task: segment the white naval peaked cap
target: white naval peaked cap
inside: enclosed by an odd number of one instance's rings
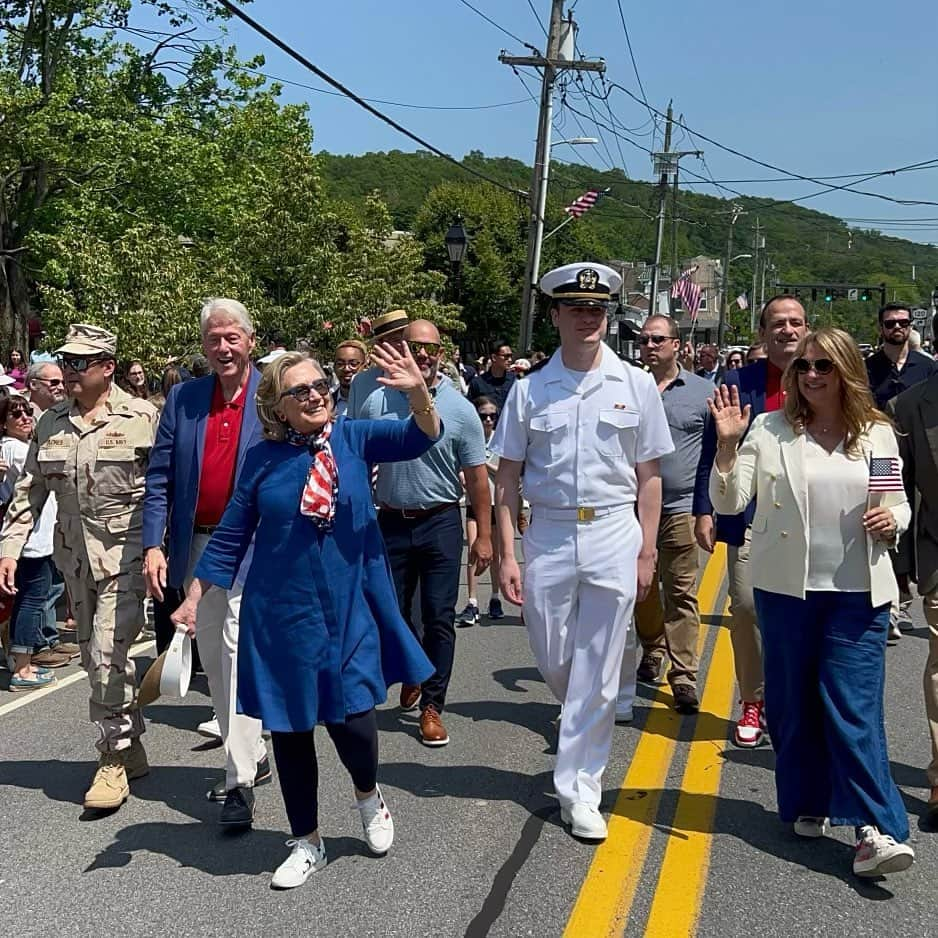
[[[613,294],[618,294],[622,284],[622,277],[613,269],[603,264],[584,262],[570,264],[551,270],[541,278],[539,286],[544,293],[556,300],[575,302],[579,305],[606,305],[611,299]]]

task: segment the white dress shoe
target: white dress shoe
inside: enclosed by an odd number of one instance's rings
[[[578,802],[571,805],[561,807],[561,818],[564,823],[570,825],[572,836],[587,840],[603,841],[607,836],[607,825],[597,807],[582,802]]]
[[[199,724],[197,728],[198,734],[204,737],[221,740],[222,736],[217,718],[213,713],[213,717],[209,720]]]

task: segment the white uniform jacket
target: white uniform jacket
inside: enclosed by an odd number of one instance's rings
[[[807,516],[808,499],[805,472],[805,438],[803,433],[796,433],[781,410],[757,416],[737,455],[736,463],[728,473],[721,473],[714,462],[709,485],[710,498],[717,512],[729,515],[738,514],[756,497],[756,508],[752,528],[750,563],[753,587],[799,598],[805,597],[808,569],[810,520]],[[872,606],[879,606],[898,599],[898,590],[888,549],[892,545],[866,536]],[[888,424],[877,423],[870,426],[860,439],[863,457],[868,466],[870,457],[896,459],[901,467],[895,433]],[[899,536],[908,526],[911,514],[905,491],[877,493],[873,503],[890,508],[896,520]]]
[[[493,452],[507,459],[525,463],[524,493],[533,508],[566,509],[590,506],[597,508],[625,505],[635,502],[637,493],[636,465],[672,452],[674,448],[660,395],[652,376],[619,360],[610,347],[603,345],[599,368],[587,373],[572,372],[564,367],[559,348],[544,368],[515,383],[509,394],[490,447]]]

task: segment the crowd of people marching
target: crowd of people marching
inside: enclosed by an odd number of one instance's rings
[[[669,686],[678,713],[698,713],[699,562],[721,542],[726,545],[732,645],[741,707],[731,737],[739,747],[774,746],[779,816],[801,837],[823,837],[831,824],[856,828],[855,873],[867,877],[902,871],[913,863],[906,813],[889,771],[883,716],[886,647],[910,626],[911,582],[918,585],[931,635],[923,689],[932,742],[929,815],[938,821],[938,479],[932,427],[938,419],[938,365],[911,344],[911,312],[897,303],[879,311],[881,348],[864,361],[852,336],[832,327],[811,331],[802,304],[793,296],[774,296],[761,310],[758,345],[722,356],[715,346],[691,348],[670,316],[649,315],[637,337],[640,361],[624,361],[606,344],[607,314],[621,278],[602,264],[569,264],[541,278],[560,348],[516,359],[509,341],[493,340],[485,358],[473,364],[447,348],[435,325],[393,309],[333,348],[328,361],[275,337],[259,359],[252,316],[236,299],[209,299],[201,311],[202,353],[186,363],[172,362],[156,382],[138,360],[119,365],[118,335],[98,326],[75,323],[55,354],[11,354],[0,380],[0,593],[10,691],[23,692],[52,686],[56,670],[78,657],[89,678],[99,762],[83,801],[88,810],[116,810],[149,766],[141,738],[152,689],[138,689],[131,649],[151,606],[159,653],[178,630],[194,636],[216,715],[199,730],[223,740],[226,776],[209,792],[223,825],[249,827],[255,815],[255,786],[271,778],[268,737],[291,830],[290,853],[273,875],[274,888],[295,888],[328,862],[319,822],[315,727],[322,723],[350,775],[367,845],[377,855],[391,849],[395,826],[381,786],[376,709],[397,684],[401,711],[419,710],[418,738],[431,749],[451,743],[443,715],[456,656],[456,629],[505,616],[503,601],[520,608],[538,670],[561,706],[553,779],[562,819],[575,837],[600,842],[608,834],[599,801],[615,723],[632,721],[636,682]],[[464,547],[468,547],[467,603],[457,611]],[[477,583],[488,570],[492,587],[483,612]]]

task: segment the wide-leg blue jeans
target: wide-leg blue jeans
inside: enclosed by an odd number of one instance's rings
[[[779,815],[782,821],[793,822],[801,815],[829,817],[832,825],[874,825],[900,842],[909,838],[909,827],[903,803],[891,776],[884,724],[883,700],[889,604],[872,607],[869,592],[807,591],[804,600],[756,588],[754,594],[758,623],[762,634],[765,681],[765,713],[776,756],[776,784]]]

